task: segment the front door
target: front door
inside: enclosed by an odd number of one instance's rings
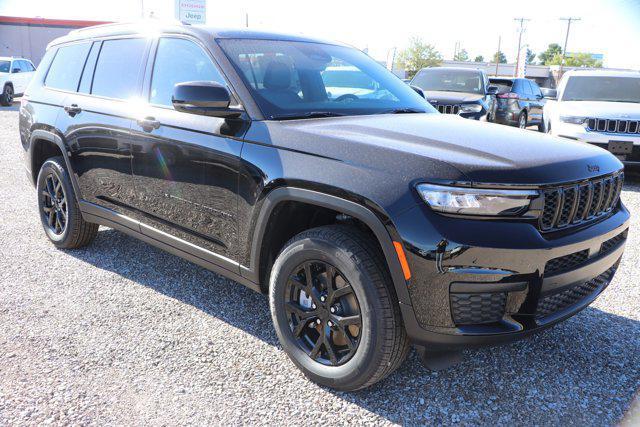
[[[161,238],[160,231],[180,240],[180,245],[194,245],[207,251],[208,255],[214,255],[215,262],[235,272],[240,271],[237,262],[238,231],[237,216],[237,182],[242,143],[240,130],[223,119],[179,112],[174,109],[171,102],[174,85],[181,82],[194,81],[215,81],[225,85],[225,80],[205,49],[194,40],[178,37],[163,37],[158,40],[155,56],[149,63],[146,81],[148,102],[137,113],[137,119],[132,125],[133,176],[136,192],[136,205],[139,220],[154,230],[143,227],[142,232],[153,233],[153,238]]]

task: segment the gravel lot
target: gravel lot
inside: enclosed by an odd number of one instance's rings
[[[614,281],[594,305],[568,321],[530,339],[496,349],[469,351],[463,364],[443,372],[433,373],[423,369],[414,353],[397,373],[373,388],[353,394],[331,392],[306,380],[280,349],[272,327],[266,298],[201,268],[110,229],[101,228],[96,242],[84,250],[60,251],[48,243],[39,223],[33,190],[24,174],[15,107],[0,109],[0,341],[0,425],[37,424],[229,424],[421,424],[560,424],[603,425],[640,423],[640,261],[640,178],[626,184],[622,198],[635,215],[625,256]]]

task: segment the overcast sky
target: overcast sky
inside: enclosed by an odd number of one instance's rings
[[[502,36],[502,48],[510,62],[515,60],[518,34],[514,18],[523,17],[530,18],[522,41],[538,54],[551,42],[563,43],[567,24],[558,18],[571,16],[583,18],[572,25],[568,48],[568,52],[579,51],[605,54],[605,66],[640,69],[640,0],[541,0],[535,1],[459,0],[385,1],[325,0],[317,1],[237,0],[229,1],[207,0],[207,25],[243,28],[245,24],[245,13],[249,13],[249,26],[253,28],[304,34],[348,43],[362,49],[367,48],[373,57],[384,60],[393,47],[404,48],[411,36],[418,36],[435,45],[446,59],[451,59],[456,41],[474,57],[479,54],[489,59],[497,49],[498,36]],[[128,21],[140,18],[143,7],[146,14],[152,11],[159,18],[173,18],[175,0],[0,0],[0,15],[54,18]]]

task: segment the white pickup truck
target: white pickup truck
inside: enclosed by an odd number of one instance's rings
[[[548,100],[544,108],[543,118],[546,131],[554,135],[593,144],[608,150],[628,166],[640,166],[640,71],[572,70],[564,75],[556,91],[547,90]]]
[[[35,72],[35,67],[31,61],[23,58],[11,57],[0,57],[0,87],[2,91],[0,95],[0,105],[5,106],[9,106],[13,101],[14,97],[22,95]]]

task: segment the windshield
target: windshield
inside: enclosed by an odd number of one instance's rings
[[[436,110],[406,84],[365,54],[353,48],[319,43],[244,39],[223,39],[219,43],[241,76],[265,116],[269,119],[297,118],[306,116],[359,115],[399,112],[435,112]]]
[[[426,91],[443,91],[484,94],[484,87],[481,73],[476,71],[437,69],[439,68],[421,69],[411,82],[411,85],[417,86]]]
[[[2,60],[4,61],[0,61],[0,72],[7,73],[11,72],[10,71],[10,61],[6,61]]]
[[[640,103],[640,77],[617,77],[595,76],[571,76],[568,80],[562,96],[562,101],[596,101],[627,102]]]

